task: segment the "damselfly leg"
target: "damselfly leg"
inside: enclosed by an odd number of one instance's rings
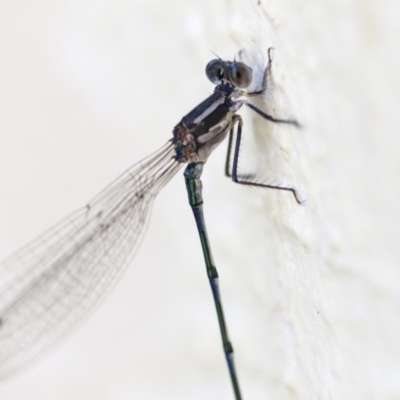
[[[292,193],[299,204],[302,204],[295,189],[291,187],[263,184],[252,181],[254,174],[238,174],[238,164],[241,142],[241,136],[243,124],[242,118],[238,115],[233,115],[233,123],[229,132],[228,148],[225,165],[225,175],[232,178],[234,182],[239,184],[258,187],[280,190],[288,191]],[[283,124],[289,124],[300,128],[300,124],[296,120],[276,118],[266,113],[246,100],[238,100],[247,106],[263,118],[271,122]],[[243,94],[248,97],[262,96],[266,93],[267,89],[268,76],[270,75],[272,66],[272,52],[273,48],[269,48],[268,53],[268,63],[264,71],[262,86],[260,90]],[[234,139],[234,126],[237,122],[237,129],[233,160],[232,169],[230,165]]]

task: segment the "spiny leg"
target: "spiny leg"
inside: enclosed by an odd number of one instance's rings
[[[271,70],[272,66],[272,53],[273,47],[268,48],[268,63],[264,71],[262,86],[261,90],[256,91],[252,92],[246,94],[246,96],[251,97],[261,95],[265,93],[267,88],[267,86],[268,76]]]
[[[294,196],[297,203],[302,204],[298,197],[295,189],[290,187],[284,187],[272,185],[257,183],[249,181],[243,179],[237,174],[238,166],[238,160],[240,148],[241,141],[241,137],[243,122],[241,117],[237,113],[234,117],[234,124],[237,123],[237,130],[235,147],[232,171],[232,180],[236,183],[251,186],[267,188],[292,192]]]
[[[257,107],[250,103],[245,100],[240,100],[240,101],[261,116],[265,119],[276,123],[281,123],[290,124],[295,126],[301,129],[301,125],[295,120],[289,120],[281,119],[273,117],[261,110]]]
[[[265,69],[263,79],[262,86],[261,90],[256,91],[244,94],[248,97],[260,96],[266,93],[267,87],[268,77],[271,71],[272,67],[272,52],[274,48],[270,47],[268,50],[268,63]],[[300,124],[295,120],[288,120],[276,118],[271,116],[249,102],[245,100],[240,100],[242,104],[244,104],[263,117],[263,118],[276,123],[282,123],[291,124],[296,126],[300,128]]]
[[[233,348],[229,340],[228,333],[225,321],[218,283],[218,273],[214,263],[206,229],[203,211],[202,187],[201,176],[204,163],[199,162],[189,164],[185,170],[184,174],[189,201],[191,207],[194,215],[199,234],[206,266],[207,275],[209,280],[217,313],[221,336],[222,337],[223,347],[235,396],[235,400],[242,400],[233,357]]]
[[[230,163],[232,150],[233,140],[234,128],[233,125],[230,129],[229,133],[228,146],[225,164],[225,174],[227,177],[231,177],[231,168]]]
[[[225,165],[225,176],[232,178],[231,169],[231,163],[230,163],[232,151],[233,144],[234,128],[233,124],[231,129],[230,127],[228,146]],[[247,180],[255,178],[255,174],[241,174],[237,176],[243,180]]]

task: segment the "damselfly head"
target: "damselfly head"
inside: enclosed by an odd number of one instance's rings
[[[220,59],[214,59],[209,62],[206,67],[206,74],[209,80],[216,85],[221,84],[223,79],[229,82],[234,86],[242,89],[247,87],[251,85],[252,79],[252,69],[244,63],[235,61],[233,62],[228,61],[224,61]]]

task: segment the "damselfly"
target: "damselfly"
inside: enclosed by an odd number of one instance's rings
[[[158,151],[133,166],[102,191],[85,207],[73,213],[5,260],[0,265],[0,378],[9,375],[38,357],[72,327],[85,317],[96,304],[109,290],[133,256],[150,212],[152,202],[158,193],[184,164],[188,164],[184,173],[189,202],[193,212],[199,234],[209,280],[217,312],[223,347],[236,400],[242,399],[233,358],[233,348],[229,340],[218,285],[218,274],[212,256],[204,220],[201,176],[204,165],[212,151],[229,135],[229,141],[225,172],[236,183],[291,192],[298,203],[299,199],[295,188],[277,186],[254,182],[250,176],[241,176],[238,172],[238,159],[241,143],[243,121],[237,112],[244,104],[266,120],[298,126],[296,120],[286,120],[272,117],[247,101],[245,97],[262,96],[267,88],[267,78],[271,68],[271,49],[268,50],[268,61],[260,90],[248,93],[244,91],[252,82],[252,69],[243,62],[215,59],[209,62],[206,68],[206,75],[216,86],[213,94],[186,115],[173,129],[173,137]]]

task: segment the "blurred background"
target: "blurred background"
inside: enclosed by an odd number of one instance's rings
[[[164,2],[160,0],[98,2],[82,1],[5,1],[0,4],[0,254],[2,259],[69,213],[84,204],[124,170],[166,143],[176,122],[214,90],[203,71],[214,52],[224,59],[231,59],[240,52],[253,69],[256,82],[260,82],[270,45],[274,47],[273,83],[262,102],[263,109],[278,116],[299,119],[303,129],[271,125],[244,109],[244,131],[253,141],[243,159],[255,157],[268,182],[295,186],[305,204],[299,207],[289,193],[256,190],[232,184],[223,174],[226,144],[222,144],[209,159],[203,175],[206,220],[216,262],[244,399],[400,399],[400,344],[400,273],[399,184],[400,178],[399,95],[400,87],[398,50],[400,3],[391,1],[304,2],[267,0],[184,1]],[[156,200],[146,237],[132,264],[112,294],[83,326],[40,361],[0,384],[1,400],[58,399],[233,399],[198,238],[181,174],[177,174]]]

